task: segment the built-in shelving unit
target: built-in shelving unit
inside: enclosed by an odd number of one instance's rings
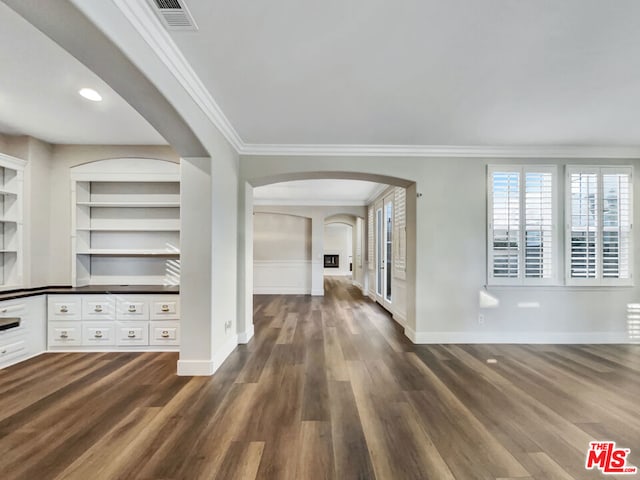
[[[23,173],[26,162],[22,160],[2,154],[0,154],[0,290],[11,289],[21,287],[23,283],[22,250],[23,226],[22,213],[23,191]]]
[[[180,198],[179,165],[171,162],[147,159],[115,159],[95,162],[72,169],[73,225],[73,286],[138,284],[155,285],[179,285],[180,258]]]

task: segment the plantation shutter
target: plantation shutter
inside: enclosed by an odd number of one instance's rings
[[[492,278],[497,279],[519,278],[520,236],[520,171],[495,171],[490,174],[490,187],[491,213],[489,226],[491,251],[490,273]]]
[[[488,281],[492,284],[539,284],[552,283],[557,277],[555,269],[557,243],[555,223],[555,166],[489,166],[488,182]]]
[[[570,183],[571,225],[569,238],[570,244],[569,258],[571,278],[597,278],[598,222],[597,208],[598,200],[598,175],[595,171],[570,173]]]
[[[395,207],[394,214],[394,223],[395,227],[394,238],[394,243],[396,246],[394,249],[394,276],[399,279],[406,279],[406,189],[401,187],[394,188],[394,203]]]
[[[368,209],[367,231],[368,239],[367,256],[368,266],[368,270],[373,271],[375,267],[375,248],[374,225],[374,209],[372,205]]]
[[[553,278],[553,259],[554,251],[553,232],[554,228],[553,221],[553,177],[551,172],[525,172],[525,237],[524,242],[525,250],[524,273],[526,278]]]
[[[603,216],[602,224],[603,228],[602,238],[603,258],[602,274],[604,278],[631,279],[630,253],[631,235],[631,173],[607,173],[603,167],[602,180]]]
[[[573,284],[630,284],[632,276],[632,174],[630,167],[567,167],[568,196],[568,217],[567,236],[569,240],[568,247],[568,281]]]

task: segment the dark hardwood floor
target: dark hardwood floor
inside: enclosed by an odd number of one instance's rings
[[[297,296],[257,296],[255,300],[256,336],[248,346],[240,346],[213,377],[176,377],[176,354],[136,353],[46,354],[0,372],[0,479],[257,479],[529,479],[546,480],[619,478],[584,469],[589,440],[612,440],[631,450],[630,463],[640,466],[640,347],[628,345],[588,346],[468,345],[413,346],[387,313],[340,278],[328,279],[325,298]],[[497,358],[497,364],[486,364],[488,358]]]

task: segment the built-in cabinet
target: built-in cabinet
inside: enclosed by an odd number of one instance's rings
[[[45,333],[46,329],[44,312],[45,296],[37,296],[4,301],[0,301],[0,369],[41,353],[45,350]]]
[[[152,295],[106,294],[73,294],[67,295],[49,294],[48,299],[48,347],[50,351],[61,350],[128,350],[132,349],[151,350],[177,350],[180,340],[180,309],[179,296],[170,294]]]
[[[7,290],[21,287],[23,283],[23,264],[22,260],[23,250],[22,240],[23,236],[23,173],[25,164],[23,160],[0,154],[0,290]]]
[[[72,286],[99,285],[178,285],[180,280],[180,198],[179,165],[171,162],[146,159],[111,159],[71,168],[72,194]]]

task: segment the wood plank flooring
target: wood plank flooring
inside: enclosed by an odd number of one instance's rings
[[[363,296],[343,279],[331,278],[326,283],[326,297],[282,296],[257,296],[255,300],[255,338],[247,346],[240,346],[213,377],[176,377],[176,354],[138,353],[46,354],[0,372],[0,479],[55,479],[379,479],[503,479],[602,479],[603,474],[583,468],[589,440],[612,440],[631,450],[630,463],[640,466],[640,345],[589,346],[463,345],[413,346],[386,312]],[[497,358],[497,364],[486,364],[486,358]]]

